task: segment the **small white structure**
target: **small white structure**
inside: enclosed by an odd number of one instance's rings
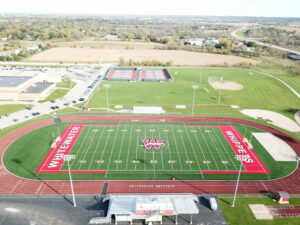
[[[214,211],[216,211],[218,207],[217,203],[216,198],[212,197],[209,199],[211,209]]]
[[[100,217],[92,218],[90,221],[91,224],[98,224],[111,223],[113,216],[116,224],[119,222],[130,222],[131,224],[135,220],[144,220],[146,224],[151,224],[153,222],[158,222],[162,223],[162,216],[176,216],[176,225],[177,223],[177,216],[181,214],[190,214],[191,216],[190,224],[192,224],[192,214],[198,214],[199,210],[196,203],[198,200],[197,196],[192,194],[135,194],[131,195],[127,194],[113,194],[103,200],[109,200],[109,205],[107,215],[106,217]]]
[[[134,106],[132,112],[132,113],[137,114],[164,114],[165,112],[161,106],[148,106],[142,107],[138,106]]]

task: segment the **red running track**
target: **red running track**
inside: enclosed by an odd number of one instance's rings
[[[109,183],[108,193],[233,193],[236,181],[180,181],[175,181],[74,181],[74,187],[76,194],[100,194],[104,183]],[[71,116],[61,118],[63,122],[84,121],[159,121],[182,122],[223,122],[238,123],[256,127],[274,134],[284,140],[296,151],[297,155],[300,155],[300,143],[283,133],[275,129],[250,121],[239,119],[228,118],[192,117],[160,117],[148,116],[150,117],[128,116]],[[3,167],[2,157],[1,156],[0,169],[0,194],[71,194],[70,185],[68,181],[59,181],[31,180],[18,177],[6,171]],[[299,166],[294,173],[287,177],[276,180],[264,181],[241,181],[239,188],[238,193],[248,194],[280,191],[284,190],[290,193],[300,193],[300,171]],[[6,148],[18,138],[31,131],[47,125],[54,124],[54,120],[47,120],[24,127],[12,132],[0,139],[0,155],[2,156]]]

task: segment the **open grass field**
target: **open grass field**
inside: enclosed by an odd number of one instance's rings
[[[293,172],[296,167],[296,162],[281,162],[275,161],[256,139],[252,137],[252,132],[263,132],[256,128],[238,124],[197,123],[145,122],[109,122],[101,123],[97,122],[83,123],[76,121],[75,125],[66,123],[47,126],[34,131],[20,138],[11,145],[4,154],[4,166],[11,172],[19,176],[34,179],[38,177],[42,179],[68,179],[68,167],[67,162],[63,160],[63,155],[69,154],[76,156],[70,163],[70,168],[73,173],[74,179],[127,179],[160,180],[173,178],[189,180],[235,179],[241,165],[237,158],[241,155],[232,144],[229,133],[239,141],[250,157],[244,158],[241,169],[242,173],[241,179],[270,179],[285,176]],[[62,138],[56,145],[51,147],[53,141],[59,134]],[[251,142],[253,149],[243,142],[244,137]]]
[[[9,104],[5,105],[0,105],[0,116],[2,116],[6,114],[8,114],[19,111],[25,109],[25,107],[29,106],[28,105],[16,104]]]
[[[165,83],[147,82],[139,82],[135,83],[125,82],[103,82],[111,84],[108,90],[110,108],[114,108],[115,105],[133,105],[137,106],[150,105],[164,106],[175,105],[192,105],[193,92],[192,85],[199,85],[199,89],[195,90],[195,105],[202,106],[223,106],[238,105],[242,108],[265,109],[276,111],[281,113],[290,108],[299,108],[300,100],[280,82],[272,78],[253,72],[243,69],[221,68],[170,68],[169,71],[174,81]],[[244,89],[238,91],[222,90],[216,90],[209,84],[209,80],[218,80],[220,79],[227,81],[233,81],[239,84],[243,85]],[[92,108],[97,108],[106,107],[106,96],[105,89],[100,86],[90,100],[88,106]],[[300,77],[294,77],[295,82],[300,82]]]
[[[218,199],[218,201],[221,208],[224,216],[227,222],[231,225],[293,225],[300,224],[300,218],[276,218],[272,220],[256,220],[254,216],[249,207],[249,204],[264,204],[268,206],[279,205],[278,203],[273,201],[269,198],[237,198],[235,206],[233,209],[231,206],[232,199],[224,198]],[[295,199],[290,199],[290,205],[300,205],[300,199],[293,198]]]
[[[66,95],[69,91],[70,90],[64,89],[56,89],[55,91],[51,93],[48,97],[43,100],[40,100],[39,103],[43,103],[48,101],[57,99],[62,97]]]
[[[70,88],[70,89],[74,87],[76,84],[77,83],[73,81],[67,82],[69,81],[64,81],[56,83],[56,87],[61,88]]]
[[[218,65],[222,65],[226,62],[230,65],[239,64],[237,63],[245,62],[255,64],[259,63],[257,60],[251,59],[234,56],[213,54],[205,53],[201,53],[179,50],[168,50],[146,49],[126,49],[122,48],[116,49],[111,49],[73,48],[59,47],[57,48],[53,48],[43,52],[41,52],[25,60],[28,61],[41,62],[61,62],[59,61],[68,62],[118,62],[119,58],[122,57],[127,61],[131,59],[135,61],[156,60],[166,63],[168,61],[172,61],[173,65],[194,66]]]

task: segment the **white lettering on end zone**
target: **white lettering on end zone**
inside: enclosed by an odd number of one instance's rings
[[[56,168],[58,166],[59,162],[57,161],[51,161],[48,166],[47,168]]]

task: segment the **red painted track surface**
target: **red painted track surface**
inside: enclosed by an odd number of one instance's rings
[[[74,181],[74,187],[76,194],[100,194],[104,183],[109,183],[108,193],[113,193],[233,193],[236,182],[232,181],[169,181]],[[231,122],[243,124],[263,129],[276,135],[284,140],[296,151],[297,155],[300,155],[300,143],[294,140],[285,134],[272,128],[253,122],[239,119],[223,118],[195,117],[140,117],[136,116],[132,117],[124,116],[71,116],[61,118],[63,122],[82,121],[161,121],[184,122]],[[2,159],[0,165],[0,194],[66,194],[71,193],[69,181],[58,181],[30,180],[17,177],[11,174],[4,169]],[[241,181],[238,193],[253,193],[274,192],[283,190],[292,193],[300,193],[300,170],[299,166],[294,173],[287,177],[281,179],[268,181]],[[54,120],[46,120],[48,121],[39,122],[19,129],[11,133],[0,139],[0,155],[2,155],[6,148],[18,138],[31,131],[47,125],[53,124]]]

